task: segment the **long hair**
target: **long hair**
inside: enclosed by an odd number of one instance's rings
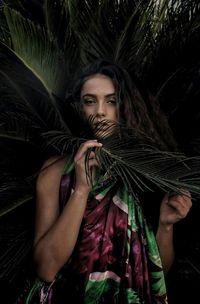
[[[134,128],[142,134],[144,134],[153,140],[160,149],[165,150],[169,150],[176,151],[176,144],[171,130],[168,123],[167,119],[160,109],[158,102],[147,94],[144,89],[139,90],[139,80],[134,76],[131,77],[127,70],[115,63],[105,60],[96,60],[86,67],[79,76],[77,81],[76,81],[72,91],[72,98],[75,102],[80,101],[80,94],[82,87],[89,77],[96,74],[102,74],[108,76],[112,81],[116,91],[119,122],[129,128]]]

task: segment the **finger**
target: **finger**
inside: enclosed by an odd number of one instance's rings
[[[184,189],[183,191],[182,198],[183,198],[186,205],[190,208],[192,207],[192,199],[191,194],[188,190]]]
[[[102,147],[102,143],[100,143],[94,140],[90,140],[92,141],[88,141],[80,145],[79,149],[74,158],[75,163],[76,162],[83,157],[85,157],[85,155],[88,149],[90,148],[94,148],[94,147],[98,148]]]
[[[179,196],[179,198],[184,206],[189,209],[192,207],[192,201],[190,197],[183,195],[181,196]]]
[[[98,163],[96,159],[91,159],[90,161],[89,159],[88,166],[90,168],[91,168],[95,166],[96,168],[98,165]]]
[[[178,196],[182,196],[186,197],[190,199],[192,199],[191,194],[187,189],[183,188],[179,190],[181,191],[180,192],[170,191],[169,190],[168,195],[169,199],[171,197]]]
[[[90,183],[94,183],[93,182],[95,178],[96,171],[95,168],[98,167],[98,163],[97,163],[96,159],[93,159],[88,162],[88,166],[86,170],[86,172],[85,172],[87,177],[90,182]]]
[[[169,197],[169,200],[177,200],[181,202],[179,203],[186,207],[190,208],[192,207],[192,203],[191,196],[188,190],[187,192],[184,193],[186,194],[180,194]]]
[[[95,156],[95,154],[94,152],[94,156],[90,157],[87,159],[85,159],[85,161],[84,165],[86,169],[87,173],[88,172],[94,167],[98,167],[99,165],[97,160]]]
[[[177,214],[181,217],[185,217],[189,211],[190,207],[191,206],[189,206],[185,203],[183,198],[180,195],[179,199],[176,195],[176,197],[170,199],[167,203],[169,206],[175,209]]]
[[[191,199],[191,193],[186,189],[181,189],[181,193],[184,195],[189,196]]]
[[[96,158],[96,156],[94,152],[93,151],[89,151],[88,156],[88,160],[91,160]]]

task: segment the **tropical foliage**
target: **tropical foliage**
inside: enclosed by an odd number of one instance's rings
[[[199,172],[200,168],[199,147],[199,98],[200,94],[199,77],[200,61],[199,57],[200,45],[200,4],[194,0],[183,1],[177,0],[138,0],[134,1],[122,0],[54,0],[28,0],[5,0],[0,6],[0,153],[1,159],[0,210],[3,226],[5,219],[10,219],[16,226],[18,222],[15,216],[18,209],[27,214],[34,208],[34,195],[35,179],[44,159],[55,153],[63,155],[74,150],[86,137],[79,138],[75,131],[77,122],[86,129],[86,122],[80,122],[80,116],[65,103],[65,98],[69,93],[74,80],[85,64],[97,58],[103,58],[112,60],[126,67],[131,75],[136,75],[145,90],[141,91],[144,98],[150,115],[155,115],[150,101],[159,101],[161,108],[166,114],[173,130],[181,153],[162,151],[155,147],[152,140],[147,139],[141,144],[140,137],[135,130],[120,129],[124,136],[120,138],[114,136],[104,140],[103,149],[96,151],[99,161],[111,176],[118,176],[132,192],[136,188],[140,191],[157,189],[178,191],[186,186],[197,199],[200,194],[200,185]],[[8,252],[7,268],[1,272],[3,276],[13,274],[17,266],[12,268],[12,261]],[[8,230],[7,238],[17,237],[22,240],[20,232]],[[24,258],[21,254],[21,259],[14,262],[19,268]],[[5,247],[13,253],[8,241],[4,239]],[[26,222],[20,231],[31,228]],[[73,123],[70,121],[72,112],[74,119]],[[21,249],[27,241],[25,237]],[[31,210],[27,211],[28,203]],[[153,98],[146,98],[147,94]],[[20,249],[25,253],[29,251]]]

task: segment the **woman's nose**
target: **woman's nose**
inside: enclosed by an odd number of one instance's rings
[[[103,103],[99,102],[97,105],[96,115],[97,114],[98,116],[102,116],[101,117],[106,115],[106,111],[105,106]]]

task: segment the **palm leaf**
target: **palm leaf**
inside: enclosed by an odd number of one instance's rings
[[[1,91],[3,96],[1,98],[2,103],[6,108],[7,104],[5,103],[12,103],[16,108],[19,103],[19,109],[24,107],[25,111],[29,110],[38,122],[38,124],[44,127],[54,123],[61,128],[66,128],[66,124],[63,122],[60,114],[56,107],[56,103],[54,98],[52,94],[48,92],[41,81],[36,76],[9,48],[2,44],[0,44],[0,53],[1,55],[0,60],[1,68],[0,72],[1,82]]]
[[[143,4],[141,0],[134,9],[129,19],[128,19],[122,32],[118,39],[118,43],[116,47],[115,56],[115,60],[125,65],[130,72],[134,68],[138,75],[141,75],[142,67],[146,59],[146,55],[151,46],[153,42],[151,30],[152,17],[152,13],[154,10],[154,5],[146,5],[146,8]]]
[[[130,192],[137,192],[154,191],[158,188],[166,192],[171,191],[180,193],[182,188],[187,188],[195,198],[199,198],[200,192],[200,179],[199,175],[200,169],[200,157],[186,157],[183,153],[162,151],[157,148],[153,139],[145,137],[144,135],[133,129],[128,129],[122,126],[113,124],[108,126],[105,130],[105,123],[108,121],[104,121],[96,125],[96,129],[90,129],[90,132],[86,131],[90,136],[90,138],[98,138],[98,134],[102,134],[99,139],[103,144],[102,148],[96,150],[96,155],[100,168],[105,172],[101,182],[108,178],[119,179]],[[48,138],[48,145],[52,146],[57,149],[58,153],[62,154],[71,152],[75,153],[81,142],[88,139],[86,136],[82,138],[75,138],[60,132],[57,134],[50,131],[43,135]],[[82,119],[82,130],[88,130],[92,123],[93,117],[87,122]],[[112,133],[115,127],[115,134]],[[88,168],[86,162],[86,170]],[[104,134],[101,133],[103,129]],[[89,149],[88,154],[91,153]],[[90,175],[88,170],[88,177]]]
[[[0,226],[0,230],[5,233],[1,233],[0,240],[1,247],[0,252],[0,265],[1,273],[0,278],[1,282],[8,279],[9,286],[13,280],[19,276],[19,273],[23,274],[23,270],[27,268],[28,263],[27,259],[30,254],[32,246],[33,225],[33,221],[31,217],[31,213],[33,212],[33,207],[29,199],[29,203],[16,209],[14,212],[10,212],[1,217]],[[28,202],[28,197],[26,201]]]
[[[45,87],[50,94],[52,92],[57,95],[63,95],[65,91],[66,87],[66,83],[68,68],[65,58],[64,53],[63,55],[62,50],[57,47],[56,42],[52,38],[43,28],[29,20],[24,18],[20,13],[16,11],[5,6],[4,10],[12,41],[12,46],[15,52],[21,60],[25,63],[28,68],[32,70],[34,74],[38,77]]]
[[[40,162],[53,152],[62,155],[76,152],[80,143],[88,139],[85,135],[79,137],[73,127],[78,120],[76,115],[70,116],[65,107],[64,96],[73,81],[73,76],[79,73],[82,65],[96,58],[112,59],[125,65],[131,73],[139,76],[147,85],[154,95],[163,96],[166,108],[171,106],[169,100],[173,103],[171,113],[177,105],[177,96],[180,106],[184,92],[191,92],[191,86],[198,87],[194,83],[194,77],[199,78],[199,50],[196,43],[199,37],[199,5],[192,1],[141,1],[96,1],[92,0],[86,1],[75,0],[65,1],[60,0],[28,1],[7,0],[0,24],[1,31],[0,39],[5,43],[0,45],[0,87],[1,99],[0,103],[1,115],[0,137],[1,157],[5,162],[0,164],[3,174],[0,189],[2,220],[29,204],[34,186],[34,178],[30,180],[30,176],[36,177]],[[159,187],[163,191],[174,191],[180,193],[182,188],[190,190],[194,198],[199,198],[200,191],[199,170],[199,157],[188,158],[184,154],[164,152],[157,149],[155,142],[134,131],[117,126],[120,130],[121,137],[113,135],[108,138],[102,138],[103,148],[95,151],[98,160],[105,174],[102,181],[109,177],[120,181],[132,192],[153,191]],[[169,96],[164,89],[174,92],[173,87],[183,90],[181,95]],[[89,136],[93,137],[91,127],[80,121],[79,129],[90,129]],[[196,52],[187,57],[190,44],[195,45]],[[10,273],[12,267],[10,263],[6,264],[4,273]],[[7,255],[8,259],[17,247],[13,246]],[[33,164],[25,170],[26,164],[33,159]],[[28,156],[23,167],[22,161],[27,151]],[[20,250],[12,261],[15,264]],[[25,122],[24,127],[19,122],[20,118]],[[18,159],[17,170],[13,167]],[[75,118],[72,124],[68,118]],[[184,71],[183,78],[179,76]],[[20,167],[24,169],[19,174]],[[20,150],[25,152],[20,155]],[[29,153],[34,146],[33,152]],[[35,161],[38,156],[39,162]]]
[[[134,136],[130,136],[129,138],[123,139],[116,138],[116,140],[109,143],[106,139],[101,152],[97,153],[103,168],[106,172],[106,176],[119,176],[120,179],[131,192],[140,191],[144,192],[149,190],[154,191],[155,188],[159,188],[166,192],[169,191],[173,191],[180,193],[180,189],[187,188],[193,194],[194,198],[199,198],[200,183],[199,172],[200,168],[199,165],[200,157],[188,158],[181,154],[162,151],[160,151],[152,146],[135,143],[131,148],[130,146],[130,141],[134,142]],[[110,159],[110,167],[104,160],[105,156]],[[126,149],[127,144],[129,145]]]
[[[1,72],[2,76],[9,82],[9,85],[13,84],[14,90],[19,93],[23,92],[22,98],[28,108],[30,103],[37,117],[38,113],[52,113],[53,120],[50,114],[47,120],[60,122],[57,125],[46,130],[50,140],[46,142],[46,145],[52,146],[63,154],[69,147],[72,148],[76,141],[71,139],[71,135],[62,134],[62,129],[68,130],[58,111],[51,111],[56,108],[55,98],[51,95],[50,88],[52,84],[54,76],[57,75],[53,69],[52,78],[48,78],[43,74],[45,66],[50,67],[49,61],[46,65],[40,64],[38,69],[33,67],[39,58],[43,58],[46,51],[43,41],[44,40],[53,55],[55,50],[56,58],[63,54],[57,52],[57,42],[55,38],[57,32],[54,23],[54,27],[49,26],[52,14],[53,5],[46,1],[45,3],[47,32],[39,26],[38,27],[32,22],[24,18],[17,12],[12,10],[5,6],[5,13],[12,37],[13,46],[15,50],[23,60],[15,57],[6,47],[2,47],[2,53],[8,57],[3,67],[6,71]],[[156,40],[163,28],[163,20],[167,20],[167,11],[173,14],[176,10],[175,1],[171,7],[167,6],[165,1],[161,1],[159,6],[149,2],[145,6],[145,2],[140,2],[143,6],[142,11],[139,5],[135,5],[125,25],[124,32],[120,32],[118,38],[115,30],[115,39],[119,39],[117,49],[116,58],[127,57],[126,54],[120,54],[120,49],[126,49],[128,39],[133,47],[129,48],[131,54],[130,59],[130,67],[135,63],[132,60],[137,54],[136,59],[143,67],[143,58],[145,53],[147,54],[150,47],[155,44]],[[114,28],[115,20],[111,14],[107,25],[103,28],[100,24],[101,17],[109,15],[104,0],[102,3],[98,3],[98,7],[92,15],[92,10],[95,4],[91,1],[85,2],[76,1],[63,3],[58,1],[53,4],[58,6],[62,15],[68,18],[69,31],[75,33],[83,45],[82,53],[86,52],[86,43],[89,32],[93,41],[91,53],[93,57],[104,56],[105,48],[101,46],[99,35]],[[23,74],[27,72],[29,65],[34,77],[34,85],[37,82],[37,91],[45,96],[45,101],[40,108],[34,98],[34,102],[28,100],[29,96],[24,98],[24,90],[20,90],[23,84],[17,87],[9,71],[6,67],[11,59],[13,64],[17,64],[15,70],[19,70],[19,60],[21,67],[25,61],[26,63],[25,69],[23,66]],[[126,185],[130,188],[131,182],[125,176],[134,177],[133,180],[137,185],[143,184],[140,174],[146,179],[150,172],[137,172],[137,168],[130,164],[135,161],[130,157],[129,151],[121,150],[125,156],[127,152],[129,157],[126,161],[122,161],[121,157],[113,156],[114,163],[117,162],[117,166],[112,166],[116,173],[126,180]],[[174,186],[167,180],[160,176],[159,170],[154,169],[153,173],[157,172],[158,176],[150,180],[154,183],[160,183],[161,186],[167,189],[179,186],[185,186],[184,182],[177,182],[177,176],[174,177]],[[147,149],[144,151],[149,158],[149,166],[156,156],[158,157],[158,167],[161,166],[160,160],[168,162],[166,158],[162,159],[160,152],[154,151],[154,155],[152,159],[152,152]],[[43,115],[38,118],[38,124],[45,128],[47,124]],[[114,2],[113,7],[117,16],[119,8],[120,3]],[[81,5],[82,11],[77,22],[77,7]],[[50,112],[47,111],[50,100],[53,106]],[[29,38],[26,32],[27,27],[31,28]],[[100,29],[100,34],[94,39],[97,29]],[[129,32],[132,27],[136,30],[129,36]],[[88,34],[84,34],[84,30],[89,26]],[[141,167],[146,165],[141,157]],[[158,21],[157,18],[158,14],[162,15]],[[39,76],[39,81],[37,81],[35,75]],[[51,61],[51,67],[56,62]],[[141,148],[137,152],[141,155]],[[22,46],[27,45],[24,51]],[[33,62],[31,63],[31,57],[34,58]],[[116,155],[112,150],[111,155]],[[60,89],[56,90],[56,85],[54,91],[60,91]],[[184,161],[179,158],[181,164]],[[164,170],[160,171],[167,171],[167,166]],[[34,44],[35,49],[31,50]],[[65,139],[66,143],[62,146]],[[132,171],[128,170],[132,167]],[[82,30],[79,29],[82,25]],[[117,147],[120,151],[120,146]],[[192,189],[198,192],[198,190]],[[128,12],[124,9],[123,11]]]

